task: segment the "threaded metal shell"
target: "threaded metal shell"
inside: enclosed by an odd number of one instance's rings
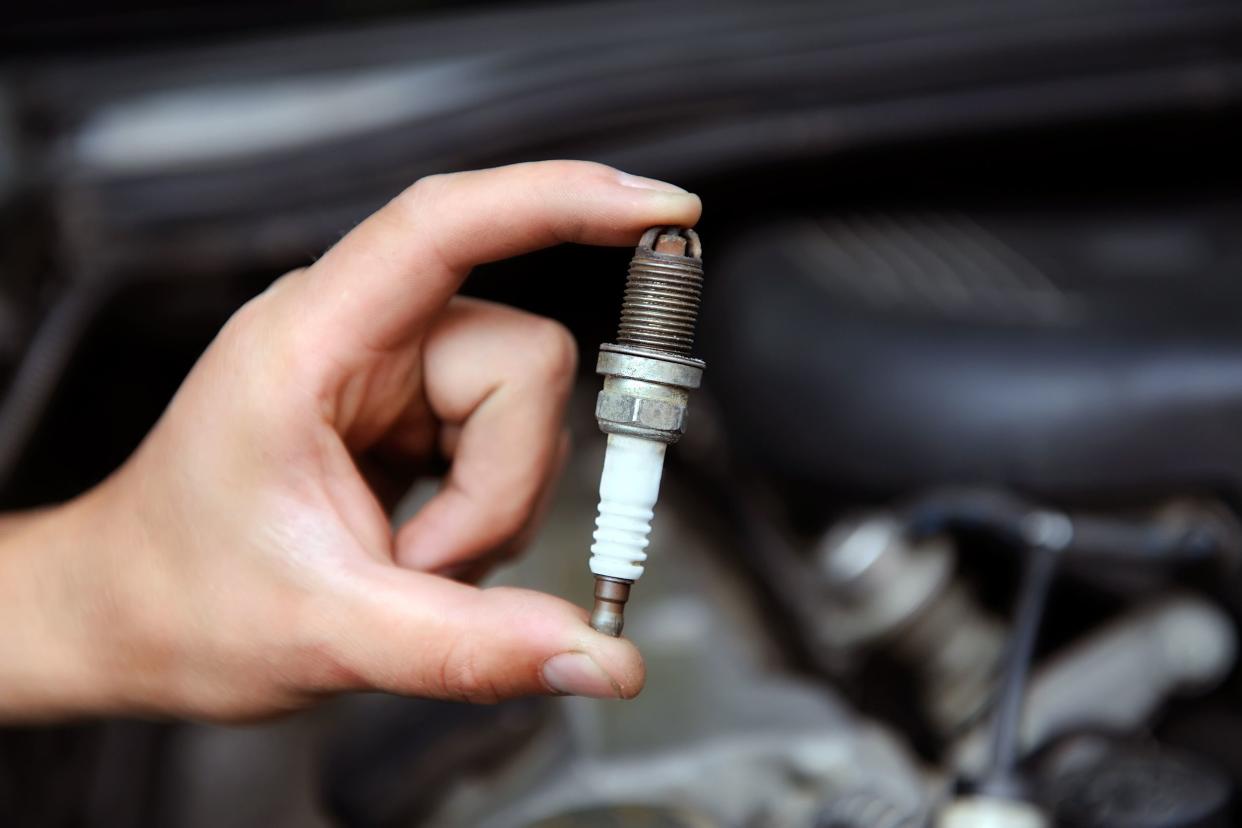
[[[692,350],[703,281],[703,270],[700,258],[660,253],[641,243],[630,263],[618,333],[618,343],[689,356]],[[691,236],[693,253],[698,253],[697,236]]]

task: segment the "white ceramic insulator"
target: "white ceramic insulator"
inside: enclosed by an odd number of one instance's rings
[[[600,486],[600,499],[589,566],[594,575],[635,581],[642,575],[655,503],[657,499],[667,445],[661,442],[635,437],[612,434],[607,437],[607,446]]]

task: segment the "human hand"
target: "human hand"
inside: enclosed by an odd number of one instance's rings
[[[574,342],[559,324],[501,306],[452,297],[472,266],[562,242],[630,246],[648,225],[694,225],[700,212],[698,198],[670,186],[584,162],[548,162],[427,178],[405,191],[307,268],[287,275],[236,313],[197,364],[144,444],[109,480],[69,504],[35,515],[0,536],[0,626],[0,717],[53,717],[83,713],[145,712],[233,721],[278,713],[345,689],[375,689],[423,697],[491,701],[525,694],[560,692],[630,698],[642,688],[644,668],[633,644],[591,631],[582,609],[546,594],[507,588],[480,589],[436,574],[486,560],[521,536],[553,482],[566,446],[560,418],[576,364]],[[377,468],[425,466],[443,456],[452,464],[441,492],[394,534],[384,505]]]

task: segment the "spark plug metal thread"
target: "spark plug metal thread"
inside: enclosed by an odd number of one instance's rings
[[[595,603],[590,622],[597,631],[619,637],[624,621],[624,609],[632,584],[641,576],[666,446],[677,441],[684,432],[690,390],[699,387],[704,363],[691,357],[703,279],[700,240],[690,229],[654,227],[644,232],[631,261],[623,302],[617,344],[602,344],[596,371],[606,377],[597,401],[596,414],[601,430],[609,436],[600,488],[600,500],[590,567],[596,578]]]
[[[661,232],[660,228],[651,228],[641,239],[630,264],[618,332],[618,343],[684,356],[690,355],[693,344],[703,281],[700,244],[696,233],[689,230],[686,237]]]

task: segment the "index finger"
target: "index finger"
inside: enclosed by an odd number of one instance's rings
[[[626,174],[606,166],[587,162],[548,161],[423,178],[355,228],[308,270],[305,281],[311,297],[308,312],[331,333],[374,349],[392,348],[439,311],[456,291],[473,266],[564,242],[610,245],[633,244],[645,228],[656,225],[693,226],[702,210],[698,197],[667,183]]]

